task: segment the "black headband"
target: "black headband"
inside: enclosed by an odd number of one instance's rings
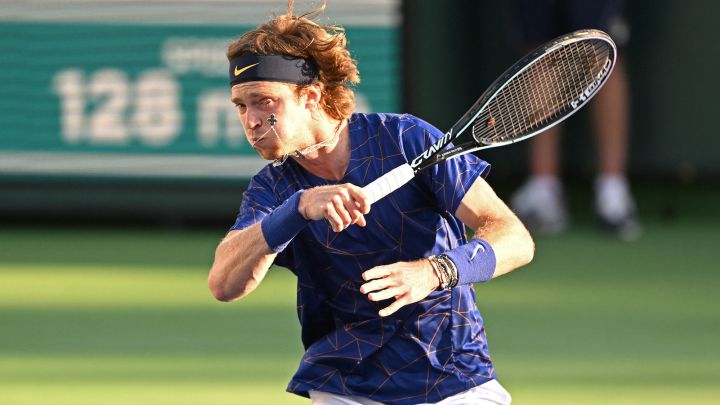
[[[304,85],[313,83],[318,77],[318,71],[314,62],[310,59],[299,58],[285,55],[266,55],[247,54],[230,59],[229,75],[231,87],[237,84],[253,81],[269,81],[291,83]]]

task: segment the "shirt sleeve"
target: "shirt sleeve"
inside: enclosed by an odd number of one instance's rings
[[[487,177],[491,165],[472,154],[466,154],[448,159],[418,173],[416,177],[434,194],[439,208],[454,215],[460,203],[471,186],[479,176]],[[418,118],[410,116],[409,120],[403,120],[400,130],[405,155],[409,161],[418,156],[444,135],[440,130]]]
[[[252,178],[248,187],[243,194],[243,197],[235,223],[229,230],[241,230],[261,221],[267,215],[278,205],[276,197],[269,182],[262,172]]]
[[[270,185],[272,182],[264,171],[251,178],[251,181],[243,195],[243,197],[235,223],[230,227],[229,231],[236,230],[241,230],[261,221],[267,215],[279,205],[278,199]],[[286,249],[275,257],[274,264],[285,267],[294,272],[294,256],[293,249]]]

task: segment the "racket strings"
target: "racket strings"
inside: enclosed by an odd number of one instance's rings
[[[582,62],[589,53],[593,52],[593,47],[587,43],[578,43],[579,46],[564,48],[556,58],[550,59],[539,67],[543,72],[543,79],[541,91],[536,91],[531,107],[535,112],[528,116],[526,126],[522,131],[526,133],[545,125],[564,115],[569,108],[569,104],[575,96],[581,93],[595,76],[597,72],[587,73],[592,71],[592,65]],[[535,87],[530,85],[531,89]]]
[[[483,112],[473,124],[472,132],[476,140],[486,144],[510,141],[529,135],[563,117],[574,108],[570,104],[582,95],[597,78],[602,70],[606,60],[610,57],[611,48],[602,41],[594,40],[586,40],[564,46],[538,59],[530,66],[512,79],[494,95]]]
[[[491,114],[500,117],[500,126],[496,126],[493,131],[500,138],[495,141],[504,141],[510,139],[513,134],[519,134],[537,127],[544,125],[547,120],[552,118],[553,114],[558,112],[558,105],[563,101],[561,94],[567,92],[567,89],[577,86],[578,76],[571,67],[577,65],[568,63],[568,53],[573,49],[562,49],[552,58],[546,58],[538,62],[531,68],[520,74],[517,79],[498,94],[493,103],[495,108],[490,109]],[[517,117],[522,117],[525,122],[517,122]],[[530,78],[536,78],[533,83]]]

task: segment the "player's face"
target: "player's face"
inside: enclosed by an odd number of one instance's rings
[[[307,109],[303,98],[298,99],[295,95],[295,88],[291,85],[274,82],[248,82],[232,86],[232,102],[235,104],[248,141],[265,160],[273,160],[297,149],[307,143],[307,126],[310,119],[310,111]],[[275,132],[271,131],[269,118],[271,114],[275,114]]]

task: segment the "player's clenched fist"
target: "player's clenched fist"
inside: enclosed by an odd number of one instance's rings
[[[298,205],[298,210],[305,219],[312,220],[326,219],[335,232],[339,232],[356,223],[363,228],[367,224],[363,215],[368,213],[370,209],[370,204],[362,188],[349,184],[316,187],[303,192]]]

